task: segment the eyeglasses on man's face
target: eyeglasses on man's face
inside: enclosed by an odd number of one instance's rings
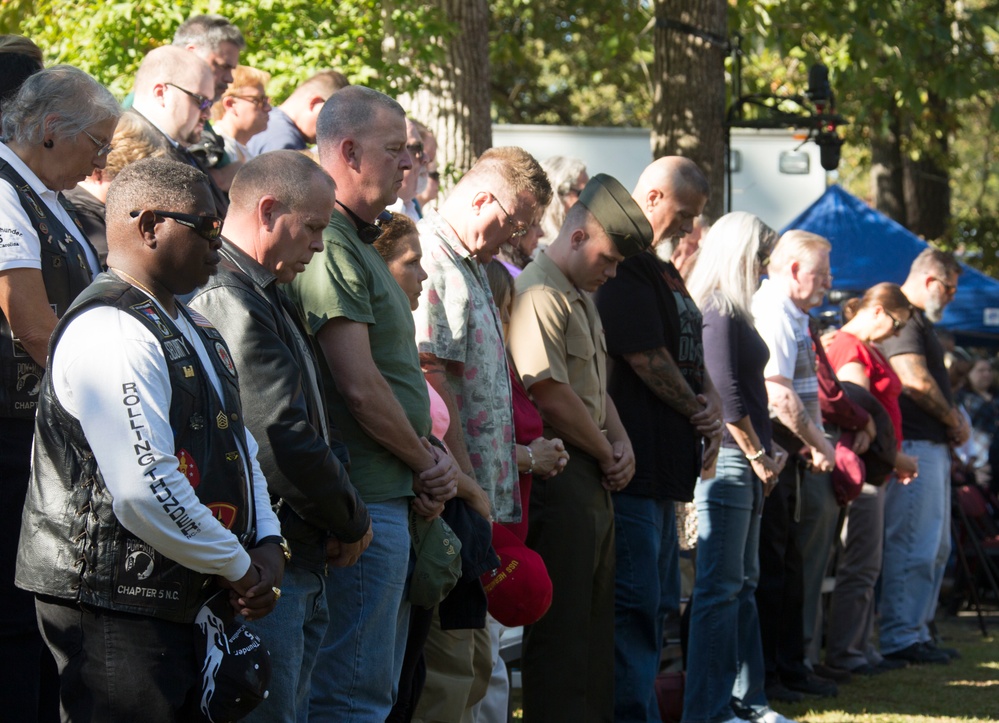
[[[234,94],[227,97],[231,97],[243,100],[252,104],[258,108],[262,109],[270,106],[270,101],[269,97],[265,95],[257,96],[252,96],[236,95]]]
[[[939,277],[933,276],[929,277],[932,281],[936,281],[944,287],[945,291],[948,295],[953,296],[956,292],[958,288],[956,284],[949,284]]]
[[[192,92],[173,83],[167,82],[163,84],[178,89],[192,98],[197,104],[200,111],[205,112],[211,107],[213,103],[212,99],[206,97],[200,94]]]
[[[405,145],[415,162],[421,162],[424,160],[425,154],[424,144],[421,142],[416,142]]]
[[[208,215],[204,216],[159,210],[150,210],[149,212],[160,217],[171,219],[180,224],[193,230],[200,236],[210,241],[218,239],[221,234],[223,219],[217,216]],[[132,218],[138,217],[143,211],[137,210],[129,213]]]
[[[494,194],[493,197],[500,209],[504,214],[508,223],[514,224],[515,228],[511,235],[511,239],[515,239],[523,237],[528,233],[529,227],[521,222],[516,220],[504,207],[497,197]]]

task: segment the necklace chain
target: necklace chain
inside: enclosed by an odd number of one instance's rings
[[[123,277],[131,283],[139,288],[149,295],[153,300],[158,300],[157,296],[147,287],[128,273],[118,268],[108,267],[113,271]]]

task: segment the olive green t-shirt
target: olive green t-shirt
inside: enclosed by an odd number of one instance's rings
[[[372,358],[401,405],[413,429],[420,436],[430,435],[431,425],[428,394],[415,343],[415,328],[408,298],[397,283],[374,247],[361,241],[354,228],[342,214],[335,212],[324,233],[324,251],[318,254],[286,289],[302,312],[315,335],[327,321],[340,317],[367,324]],[[380,502],[412,495],[412,469],[364,432],[339,393],[326,365],[322,363],[326,395],[331,417],[351,455],[351,480],[365,502]]]

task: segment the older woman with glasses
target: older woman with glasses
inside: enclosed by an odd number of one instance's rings
[[[36,719],[42,641],[37,631],[33,596],[13,587],[15,555],[22,508],[27,487],[35,411],[45,366],[49,339],[59,317],[100,270],[98,256],[72,212],[65,207],[60,193],[74,187],[96,168],[103,168],[121,110],[112,94],[84,72],[69,66],[57,66],[32,74],[4,104],[0,148],[0,495],[0,574],[5,611],[0,636],[0,683],[7,714],[16,719]]]
[[[765,261],[777,240],[777,234],[751,214],[735,212],[721,218],[702,241],[698,261],[686,285],[702,312],[705,365],[722,399],[725,430],[714,474],[703,473],[694,490],[698,516],[697,567],[691,615],[683,721],[690,723],[734,723],[745,718],[766,723],[782,723],[788,720],[770,708],[764,691],[765,673],[755,594],[759,574],[758,547],[763,500],[776,483],[787,454],[773,442],[763,372],[769,357],[769,349],[754,327],[751,305]]]

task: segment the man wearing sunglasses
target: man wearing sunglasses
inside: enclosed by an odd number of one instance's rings
[[[36,594],[39,625],[60,666],[61,704],[67,720],[195,720],[201,693],[201,665],[195,653],[195,616],[211,594],[227,588],[231,607],[251,621],[269,614],[277,604],[284,564],[279,528],[257,460],[257,443],[244,425],[235,366],[221,334],[202,317],[190,313],[177,299],[205,283],[218,267],[222,219],[216,216],[206,176],[188,165],[152,157],[127,165],[111,185],[107,199],[109,267],[74,303],[54,331],[36,422],[34,457],[18,559],[17,585]]]
[[[402,185],[399,190],[397,202],[389,206],[387,210],[404,214],[416,223],[424,216],[415,200],[420,182],[420,176],[424,173],[428,157],[426,151],[417,122],[407,117],[407,147],[413,160],[413,167],[404,173]]]
[[[215,92],[215,80],[210,66],[195,54],[174,46],[164,46],[150,51],[143,60],[136,75],[134,101],[129,111],[143,127],[147,128],[167,157],[206,171],[204,164],[189,149],[201,139],[203,123],[208,119]],[[223,216],[228,206],[228,198],[209,175],[213,198],[219,213]]]
[[[912,263],[902,291],[913,306],[909,322],[880,346],[904,385],[899,401],[903,423],[903,452],[918,458],[919,476],[906,486],[890,481],[885,493],[885,535],[881,606],[880,640],[883,656],[913,663],[948,663],[953,651],[937,647],[929,626],[934,618],[944,571],[951,549],[950,520],[950,447],[965,443],[969,434],[967,420],[954,403],[942,347],[933,329],[956,292],[962,266],[948,253],[927,247]]]

